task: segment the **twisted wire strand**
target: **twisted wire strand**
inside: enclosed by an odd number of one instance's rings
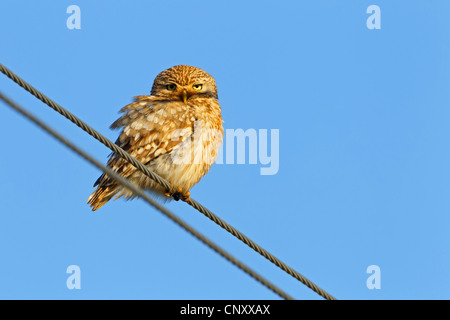
[[[47,97],[22,79],[0,63],[0,71],[20,86],[50,107],[62,115],[99,141],[113,151],[132,164],[143,173],[169,190],[171,189],[169,183],[161,177],[146,167],[132,156],[115,144],[58,104]],[[336,298],[284,263],[229,224],[217,216],[208,209],[193,199],[187,201],[187,203],[218,225],[224,229],[282,270],[284,271],[327,300],[336,300]]]
[[[119,175],[108,167],[104,166],[84,151],[79,148],[33,115],[8,98],[0,92],[0,99],[2,100],[13,109],[28,119],[83,158],[95,166],[124,187],[130,190],[169,218],[182,228],[220,255],[279,296],[286,300],[295,300],[289,295],[240,261],[207,238],[183,221],[170,211],[152,199],[140,188],[126,179]]]

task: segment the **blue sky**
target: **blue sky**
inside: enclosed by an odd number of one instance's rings
[[[450,153],[448,142],[450,135],[450,85],[449,1],[363,1],[202,1],[6,1],[0,2],[0,62],[114,141],[118,133],[109,129],[119,110],[135,96],[149,93],[155,75],[167,68],[181,63],[201,67],[216,78],[226,129],[279,129],[279,172],[274,175],[260,175],[261,164],[217,164],[191,192],[193,197],[276,256],[339,299],[450,299],[450,246],[449,235]],[[10,109],[0,105],[2,146],[0,162],[0,299],[275,299],[279,298],[141,201],[114,201],[93,214],[85,203],[100,172]],[[321,298],[182,202],[168,203],[172,211],[299,300]],[[6,78],[0,75],[0,90],[47,122],[103,162],[110,151]],[[366,8],[374,3],[381,8],[381,30],[368,30]],[[66,7],[74,4],[81,8],[81,30],[68,30]],[[68,265],[78,265],[81,270],[81,290],[69,290],[66,285]],[[368,290],[366,268],[375,264],[381,269],[381,290]]]

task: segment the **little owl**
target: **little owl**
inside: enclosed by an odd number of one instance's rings
[[[142,188],[164,197],[172,197],[176,200],[188,200],[190,196],[189,189],[197,183],[209,170],[216,157],[223,138],[223,132],[221,110],[218,100],[216,84],[214,78],[204,71],[195,67],[183,65],[177,65],[162,72],[155,78],[150,95],[135,96],[135,101],[119,110],[123,115],[111,125],[112,129],[123,128],[115,144],[122,148],[151,170],[169,182],[173,189],[166,190],[115,153],[111,154],[107,165],[121,175]],[[123,196],[128,199],[134,198],[133,193],[117,184],[114,180],[103,174],[93,185],[98,187],[93,194],[88,198],[88,202],[94,211],[100,208],[113,197],[118,198]]]

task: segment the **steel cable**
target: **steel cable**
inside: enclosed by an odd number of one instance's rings
[[[132,164],[143,173],[161,185],[168,190],[170,190],[170,184],[165,180],[149,169],[121,148],[99,133],[74,115],[30,85],[3,65],[0,63],[0,71],[27,91],[72,122],[106,146],[114,152],[118,154]],[[239,231],[217,216],[198,202],[191,198],[187,203],[211,220],[234,236],[278,267],[327,300],[337,300],[334,297],[295,270],[290,267],[250,239]]]
[[[243,271],[282,298],[286,300],[295,300],[289,295],[263,277],[214,243],[175,215],[170,211],[151,198],[140,188],[118,174],[109,168],[104,166],[92,157],[69,141],[47,125],[5,96],[0,91],[0,99],[22,115],[30,120],[74,152],[95,166],[124,187],[130,190],[152,206],[158,210],[181,227],[220,255]]]

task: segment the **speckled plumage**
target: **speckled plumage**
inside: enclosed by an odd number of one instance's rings
[[[112,154],[107,165],[142,188],[150,190],[156,194],[169,197],[176,194],[185,199],[189,198],[189,189],[198,182],[209,170],[216,157],[223,138],[223,132],[221,110],[218,100],[216,84],[214,78],[201,69],[189,66],[179,65],[168,69],[162,72],[156,77],[150,95],[135,96],[135,101],[121,109],[123,115],[111,125],[112,129],[123,128],[116,143],[121,147],[146,166],[169,182],[173,190],[166,190],[116,154]],[[106,175],[102,175],[94,184],[98,187],[88,200],[93,210],[97,210],[113,197],[119,198],[123,196],[129,199],[133,198],[133,194],[119,185]]]

